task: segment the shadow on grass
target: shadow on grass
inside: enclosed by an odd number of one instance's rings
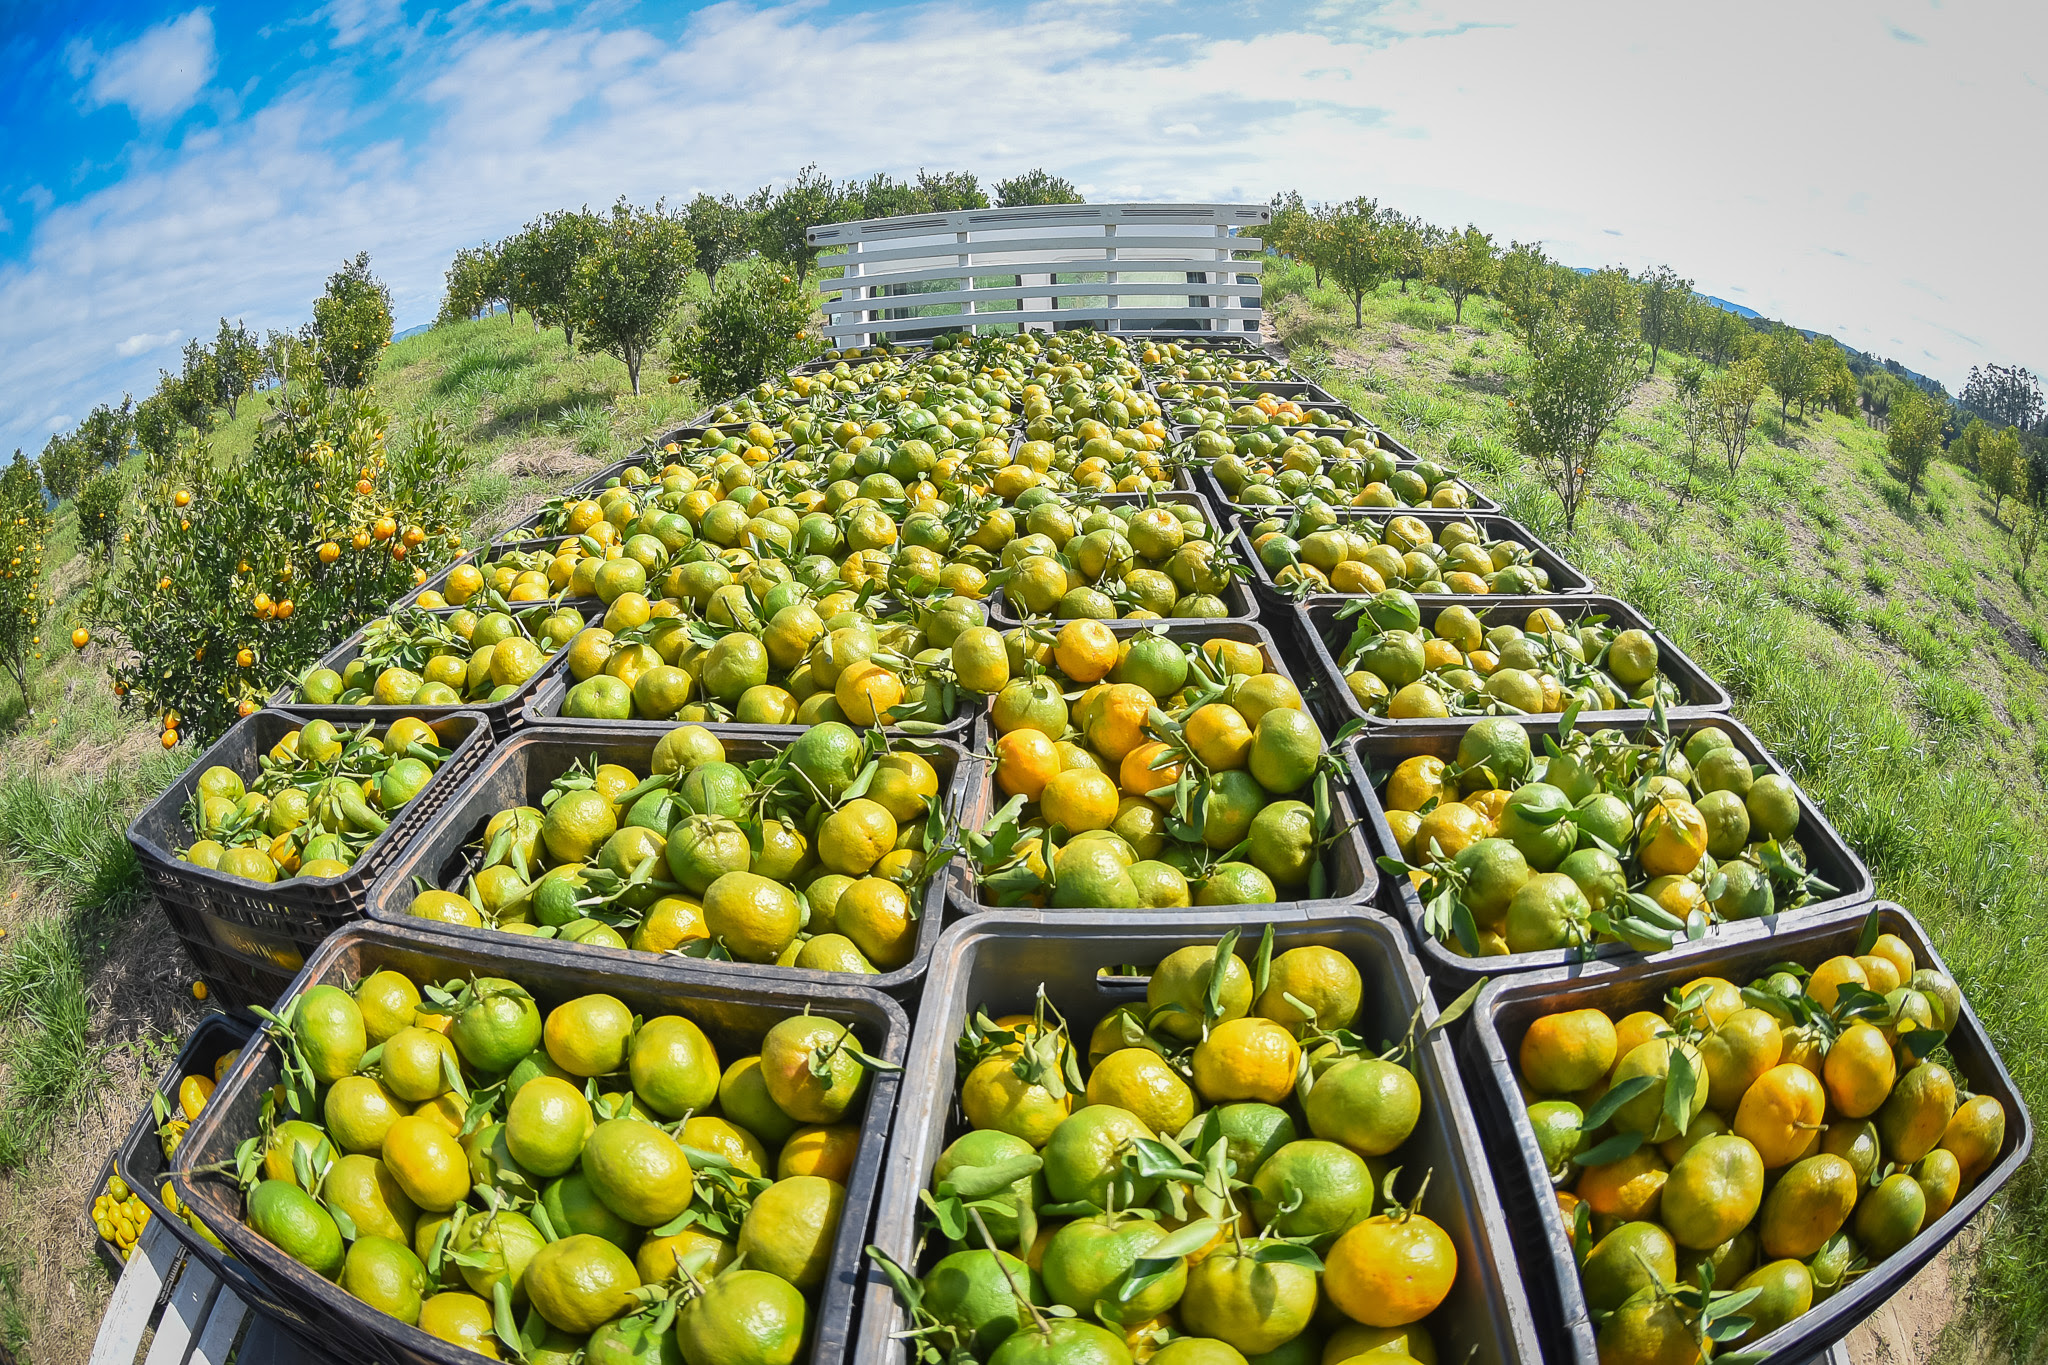
[[[494,387],[502,387],[502,381],[538,365],[538,358],[529,350],[518,352],[499,346],[487,346],[464,351],[432,384],[432,392],[445,397],[459,392],[473,379],[481,378]]]
[[[477,427],[474,434],[477,439],[485,440],[526,434],[529,427],[553,422],[572,410],[590,405],[602,407],[615,396],[609,387],[586,383],[576,387],[510,404],[494,410],[490,419]]]

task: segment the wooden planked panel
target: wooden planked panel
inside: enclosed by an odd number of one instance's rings
[[[965,241],[934,237],[915,245],[830,252],[819,255],[817,265],[831,267],[914,259],[940,259],[972,254],[979,262],[1012,254],[1043,260],[1042,253],[1065,251],[1095,251],[1107,248],[1151,252],[1205,252],[1212,260],[1215,250],[1263,251],[1262,241],[1256,237],[1215,235],[1211,232],[1180,235],[1105,235],[984,238],[971,236]]]
[[[222,1285],[216,1297],[205,1325],[188,1358],[189,1365],[227,1365],[237,1339],[252,1315],[246,1306],[232,1290]]]
[[[187,1256],[152,1340],[145,1365],[184,1365],[190,1348],[202,1332],[221,1286],[216,1276],[195,1257]]]
[[[1229,235],[1270,221],[1270,211],[1261,205],[1109,204],[964,211],[825,225],[806,234],[813,246],[839,248],[819,258],[844,273],[819,285],[827,336],[835,341],[948,328],[1027,327],[1086,322],[1116,329],[1128,323],[1193,323],[1195,330],[1225,330],[1261,317],[1260,261],[1235,258],[1261,248],[1257,237]],[[930,293],[877,294],[873,291],[929,283],[941,286]],[[1054,283],[1058,275],[1118,275],[1118,280]],[[981,312],[981,305],[1013,302],[1021,307]]]
[[[1016,311],[868,320],[847,317],[829,321],[823,331],[830,338],[858,334],[881,334],[926,328],[962,327],[976,324],[991,325],[1017,324],[1026,325],[1116,321],[1153,322],[1193,319],[1255,321],[1263,315],[1258,307],[1240,308],[1166,308],[1132,309],[1083,308],[1028,312]],[[1198,337],[1208,333],[1196,329],[1187,334]]]
[[[156,1305],[182,1251],[177,1239],[155,1220],[149,1222],[130,1256],[108,1304],[90,1359],[90,1365],[132,1365],[154,1314]]]
[[[1166,274],[1257,275],[1264,269],[1262,261],[1134,261],[1120,259],[1050,263],[1027,263],[1024,270],[988,269],[978,263],[971,267],[941,267],[883,274],[848,276],[820,282],[820,293],[832,294],[856,288],[883,288],[908,283],[1018,275],[1051,277],[1056,274]],[[1048,283],[975,287],[974,293],[988,297],[1002,297],[995,291],[1009,289],[1027,295],[1066,292],[1107,282],[1092,281],[1084,283]],[[1180,282],[1120,281],[1129,290],[1159,287]],[[1051,264],[1090,268],[1053,270]],[[1255,288],[1256,280],[1241,282]]]
[[[1097,282],[1051,285],[1009,286],[980,289],[883,295],[857,299],[843,296],[824,305],[831,312],[876,311],[885,309],[972,302],[1019,301],[1050,298],[1137,297],[1237,296],[1258,297],[1261,288],[1256,284],[1228,284],[1181,281],[1169,283],[1144,282],[1130,283]]]
[[[806,238],[814,246],[881,240],[942,232],[982,232],[1048,227],[1083,228],[1088,226],[1166,224],[1200,226],[1252,227],[1271,222],[1271,210],[1264,205],[1214,204],[1096,204],[1021,206],[1013,208],[978,209],[843,222],[812,227]]]

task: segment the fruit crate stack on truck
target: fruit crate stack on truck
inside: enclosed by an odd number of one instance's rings
[[[509,1128],[511,1089],[482,1042],[439,1027],[497,993],[474,981],[518,980],[543,1013],[604,991],[631,1013],[682,1011],[722,1041],[757,1047],[775,1018],[813,1013],[856,1026],[860,1041],[803,1070],[817,1082],[851,1059],[905,1056],[905,1011],[919,1021],[915,1106],[893,1152],[877,1237],[931,1313],[936,1241],[920,1259],[916,1211],[949,1138],[955,1042],[1021,1080],[1035,1047],[1081,1092],[1121,1067],[1201,1099],[1217,1122],[1161,1121],[1133,1172],[1177,1189],[1175,1169],[1251,1183],[1272,1154],[1224,1128],[1264,1106],[1365,1167],[1360,1207],[1308,1230],[1309,1205],[1270,1191],[1259,1245],[1143,1260],[1119,1305],[1246,1263],[1355,1317],[1329,1347],[1401,1344],[1486,1361],[1581,1353],[1590,1338],[1575,1262],[1529,1275],[1513,1254],[1449,1044],[1472,1050],[1495,1016],[1426,1029],[1443,1000],[1488,975],[1505,1003],[1585,983],[1796,948],[1868,900],[1869,874],[1819,812],[1742,726],[1725,718],[1729,696],[1626,603],[1592,595],[1593,584],[1523,527],[1238,336],[941,337],[802,366],[566,491],[507,539],[409,595],[408,610],[343,644],[282,700],[372,703],[331,713],[385,726],[411,710],[442,731],[465,694],[473,768],[436,776],[381,844],[346,830],[373,925],[320,920],[285,952],[228,957],[217,933],[186,934],[209,977],[250,1003],[396,968],[416,990],[444,985],[397,1049],[322,1079],[325,1093],[290,1122],[363,1117],[328,1102],[348,1090],[435,1089],[425,1057],[449,1058],[447,1084],[403,1116],[460,1119],[446,1091],[465,1088]],[[556,1256],[565,1283],[593,1266],[618,1286],[646,1227],[509,1153],[484,1149],[478,1167],[503,1179],[447,1238],[365,1252],[338,1286],[286,1256],[242,1222],[246,1208],[221,1163],[261,1127],[263,1094],[311,1060],[272,1038],[244,1057],[192,1131],[206,1142],[187,1162],[186,1199],[224,1234],[262,1286],[258,1305],[323,1323],[365,1359],[455,1361],[460,1341],[550,1349],[598,1310],[568,1306],[546,1273],[517,1305],[491,1303],[498,1220],[529,1208],[541,1241],[584,1221],[613,1229]],[[745,1243],[748,1207],[780,1176],[858,1150],[836,1236],[812,1235],[823,1285],[797,1269],[741,1306],[811,1325],[811,1360],[894,1359],[888,1275],[851,1253],[866,1237],[897,1076],[858,1067],[871,1098],[857,1133],[769,1161],[771,1109],[732,1095],[686,1139],[695,1195],[720,1227],[659,1229],[688,1270],[593,1323],[605,1351],[643,1346],[651,1329],[680,1342],[692,1365],[738,1310],[682,1241]],[[1373,988],[1306,1030],[1290,1002],[1248,1006],[1235,1032],[1280,1030],[1314,1083],[1397,1043],[1421,1112],[1390,1151],[1329,1141],[1330,1095],[1249,1101],[1182,1034],[1216,994],[1146,1001],[1145,972],[1240,929],[1262,978],[1312,947]],[[1997,1096],[2008,1125],[2002,1147],[1983,1130],[1964,1135],[1951,1207],[1911,1244],[1952,1234],[2030,1140],[2026,1117],[1946,991],[1866,974],[1846,1013],[1785,1004],[1815,1051],[1868,1025],[1914,1053],[1934,1024],[1979,1097]],[[276,916],[304,900],[289,882],[227,878],[179,846],[225,832],[237,867],[272,815],[188,776],[193,820],[158,839],[167,886],[210,877]],[[1373,1237],[1449,1246],[1447,1288],[1398,1322],[1365,1301],[1389,1289],[1355,1251]],[[324,1159],[274,1133],[238,1165],[261,1193],[246,1211],[324,1230],[282,1187],[318,1183]],[[454,1297],[420,1319],[426,1332],[365,1309],[412,1255]],[[582,1090],[604,1126],[668,1114],[658,1081]],[[1466,1083],[1501,1133],[1535,1131],[1513,1090],[1468,1064]],[[1660,1289],[1656,1312],[1734,1336],[1728,1301]],[[1206,1311],[1227,1285],[1184,1291],[1180,1327],[1230,1342],[1244,1315]],[[396,1208],[358,1149],[340,1191],[373,1216]],[[1068,1049],[1036,1042],[1032,989],[1041,981],[1073,1030]],[[1616,1120],[1584,1092],[1568,1097],[1599,1129],[1577,1154],[1597,1153]],[[576,1088],[549,1036],[522,1065]],[[1894,1288],[1897,1254],[1862,1280],[1858,1305]],[[1047,1222],[1093,1229],[1084,1200],[1053,1201]],[[1668,1021],[1684,1045],[1717,1048],[1698,1014]],[[1145,1220],[1104,1209],[1102,1234],[1122,1242]],[[1835,1330],[1841,1311],[1809,1314],[1798,1341]],[[1201,414],[1171,449],[1169,408]]]

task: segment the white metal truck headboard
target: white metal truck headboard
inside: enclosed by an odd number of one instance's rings
[[[880,338],[907,339],[962,329],[1048,330],[1085,324],[1104,330],[1257,331],[1261,312],[1261,241],[1253,233],[1272,218],[1264,205],[1140,204],[1058,205],[957,211],[820,225],[806,233],[822,267],[844,269],[821,285],[827,340],[839,347],[868,344]]]

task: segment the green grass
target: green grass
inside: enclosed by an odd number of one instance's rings
[[[1469,301],[1461,329],[1386,288],[1368,302],[1363,332],[1351,326],[1350,304],[1295,281],[1275,310],[1282,343],[1336,357],[1325,386],[1403,431],[1397,416],[1428,413],[1415,427],[1419,450],[1452,458],[1489,493],[1609,591],[1636,605],[1733,694],[1736,710],[1868,862],[1880,892],[1919,916],[2001,1051],[2035,1114],[2048,1110],[2048,942],[2037,926],[2048,921],[2048,707],[2048,679],[1989,634],[1982,611],[1994,604],[2044,647],[2048,630],[2003,535],[1989,521],[1990,499],[1966,471],[1943,464],[1930,471],[1914,497],[1886,463],[1883,436],[1852,419],[1818,413],[1781,422],[1772,403],[1737,474],[1703,459],[1684,512],[1675,506],[1686,476],[1681,438],[1669,421],[1669,377],[1652,378],[1602,447],[1603,475],[1574,539],[1562,544],[1558,501],[1509,454],[1506,391],[1474,380],[1517,373],[1520,351],[1489,302]],[[2048,1327],[2048,1187],[2036,1159],[2016,1177],[1987,1218],[1963,1316],[1942,1346],[1948,1357],[2023,1355]]]

